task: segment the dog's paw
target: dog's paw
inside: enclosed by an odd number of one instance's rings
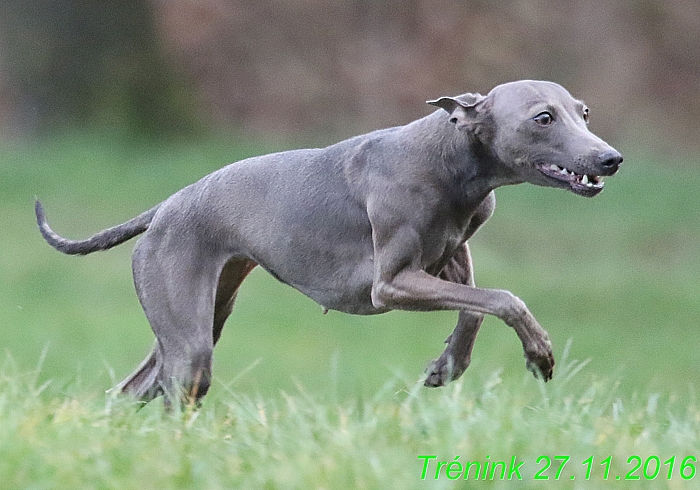
[[[527,352],[525,353],[527,369],[533,373],[536,378],[541,378],[546,382],[552,378],[555,361],[551,348],[548,344],[544,350],[535,352]]]
[[[426,377],[424,381],[424,386],[429,387],[440,387],[446,385],[450,380],[449,372],[448,371],[437,366],[437,360],[431,362],[431,364],[426,371]]]
[[[426,378],[424,382],[424,386],[429,387],[439,387],[447,385],[448,383],[457,379],[462,375],[468,365],[468,361],[464,366],[456,366],[452,356],[447,356],[443,354],[439,359],[432,361],[426,372]]]

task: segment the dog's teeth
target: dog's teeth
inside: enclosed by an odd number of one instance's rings
[[[587,175],[583,175],[581,179],[581,182],[584,184],[589,184],[588,176]]]
[[[550,167],[550,169],[556,171],[560,170],[560,167],[559,166],[555,164],[551,164]]]
[[[558,171],[562,174],[568,175],[568,173],[567,169],[563,168],[562,168]]]

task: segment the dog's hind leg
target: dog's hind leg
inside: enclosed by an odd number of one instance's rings
[[[219,340],[224,324],[232,310],[239,286],[257,264],[245,259],[231,259],[224,267],[219,277],[216,295],[212,335],[213,345]],[[163,354],[160,350],[160,345],[157,340],[151,352],[137,368],[134,372],[118,385],[115,390],[131,394],[137,398],[147,401],[163,393],[163,387],[160,379],[161,374]]]
[[[247,276],[257,265],[255,262],[245,259],[234,258],[227,262],[222,271],[219,277],[216,295],[214,314],[213,331],[213,341],[215,345],[218,342],[225,322],[232,310],[240,285]]]
[[[436,360],[432,361],[426,372],[425,386],[434,387],[444,386],[451,381],[460,377],[470,364],[472,349],[484,315],[460,310],[457,324],[453,332],[446,340],[447,346],[441,356]],[[473,286],[474,282],[472,264],[468,246],[466,242],[439,274],[440,278],[452,282]]]
[[[210,386],[212,357],[214,342],[214,313],[219,277],[227,258],[216,256],[211,249],[206,249],[195,239],[182,235],[174,239],[165,235],[146,234],[138,243],[133,258],[134,280],[139,298],[156,337],[156,344],[153,351],[132,375],[119,385],[123,391],[147,401],[161,394],[166,394],[166,405],[179,399],[183,402],[195,402],[205,395]]]
[[[158,343],[156,342],[151,352],[134,371],[116,386],[112,391],[127,393],[138,399],[145,401],[149,401],[162,393],[162,389],[157,382],[157,378],[161,370],[162,364],[162,356],[158,351]]]

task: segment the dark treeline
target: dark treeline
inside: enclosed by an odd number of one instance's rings
[[[485,92],[497,83],[525,77],[557,80],[591,105],[595,130],[612,139],[634,137],[664,146],[665,142],[696,144],[700,111],[700,3],[683,0],[637,0],[602,2],[591,0],[488,0],[195,0],[3,0],[0,11],[0,124],[16,131],[34,131],[60,124],[121,124],[141,133],[191,129],[195,124],[289,134],[317,132],[349,134],[359,130],[404,122],[426,113],[422,100],[469,90]]]

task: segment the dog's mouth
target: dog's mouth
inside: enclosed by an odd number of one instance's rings
[[[578,174],[565,168],[555,164],[541,164],[538,168],[541,173],[548,177],[557,181],[561,184],[565,184],[573,193],[586,197],[592,197],[603,191],[604,183],[600,176],[583,174]]]

